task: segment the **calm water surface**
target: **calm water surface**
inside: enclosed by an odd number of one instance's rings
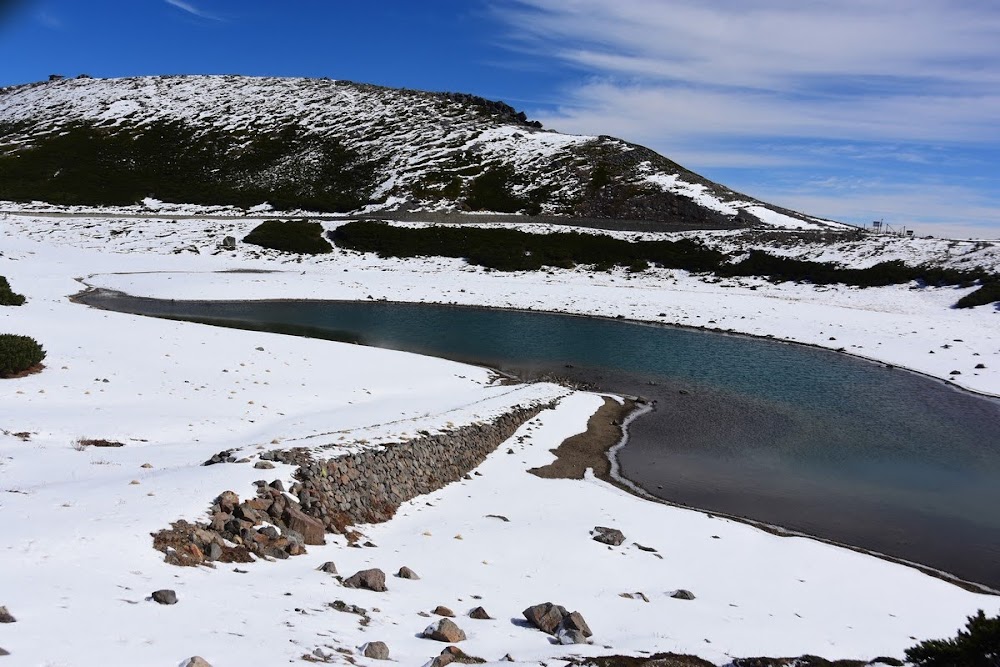
[[[618,455],[623,474],[656,496],[695,507],[743,516],[930,565],[1000,589],[1000,447],[1000,402],[956,390],[938,381],[827,351],[772,341],[616,321],[547,314],[415,304],[335,302],[176,302],[98,295],[85,302],[111,309],[175,317],[246,322],[292,333],[347,340],[490,365],[528,375],[549,372],[594,383],[604,390],[641,395],[656,401],[656,411],[632,424],[629,444]]]

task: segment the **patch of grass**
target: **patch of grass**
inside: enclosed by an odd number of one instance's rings
[[[285,221],[272,219],[264,221],[250,232],[242,241],[247,243],[286,252],[306,254],[323,254],[332,252],[332,247],[323,237],[323,226],[319,223],[306,220],[293,220]]]
[[[0,378],[8,378],[18,376],[31,370],[42,362],[46,355],[42,347],[32,338],[27,336],[11,334],[0,334]]]
[[[0,275],[0,306],[21,306],[25,301],[25,297],[20,294],[14,293],[11,288],[6,277]]]

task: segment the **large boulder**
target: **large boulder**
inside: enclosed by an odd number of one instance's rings
[[[623,533],[617,529],[607,527],[597,526],[591,532],[593,539],[598,542],[612,546],[620,546],[626,539]]]
[[[577,611],[571,612],[567,611],[565,607],[548,602],[530,607],[524,610],[523,615],[532,625],[546,633],[557,637],[561,643],[585,643],[587,638],[593,635],[591,630],[581,614]]]
[[[438,641],[450,643],[456,643],[466,639],[465,633],[454,622],[447,618],[443,618],[438,621],[430,625],[423,631],[422,636],[426,638]]]
[[[294,505],[289,505],[285,509],[282,515],[282,520],[288,528],[302,535],[306,545],[325,545],[325,528],[323,523],[316,519],[307,515]]]
[[[381,569],[374,568],[360,571],[356,573],[342,582],[345,587],[354,588],[365,589],[378,592],[383,592],[387,590],[385,583],[385,574]]]
[[[367,642],[362,648],[362,653],[364,657],[380,660],[389,660],[389,650],[387,644],[381,641]]]
[[[568,615],[567,610],[561,606],[549,602],[531,606],[523,611],[524,618],[535,627],[548,634],[554,635],[564,616]]]

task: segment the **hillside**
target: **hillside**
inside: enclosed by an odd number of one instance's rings
[[[470,211],[660,222],[676,228],[730,228],[760,226],[812,228],[835,224],[768,205],[711,182],[648,149],[607,136],[574,136],[546,130],[505,104],[463,94],[422,92],[323,79],[264,78],[233,76],[162,76],[122,79],[75,78],[0,89],[0,199],[86,205],[132,205],[148,197],[170,202],[251,207],[265,202],[277,208],[332,212]]]

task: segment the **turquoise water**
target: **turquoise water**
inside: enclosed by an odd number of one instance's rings
[[[243,322],[305,335],[346,340],[496,366],[527,375],[546,373],[592,382],[604,390],[643,395],[656,403],[654,412],[632,424],[630,443],[618,456],[624,475],[658,497],[704,509],[740,515],[930,565],[974,581],[1000,588],[1000,475],[1000,402],[953,389],[942,382],[823,350],[765,340],[617,321],[548,314],[429,305],[364,302],[171,302],[104,296],[87,298],[92,305],[147,314]]]

